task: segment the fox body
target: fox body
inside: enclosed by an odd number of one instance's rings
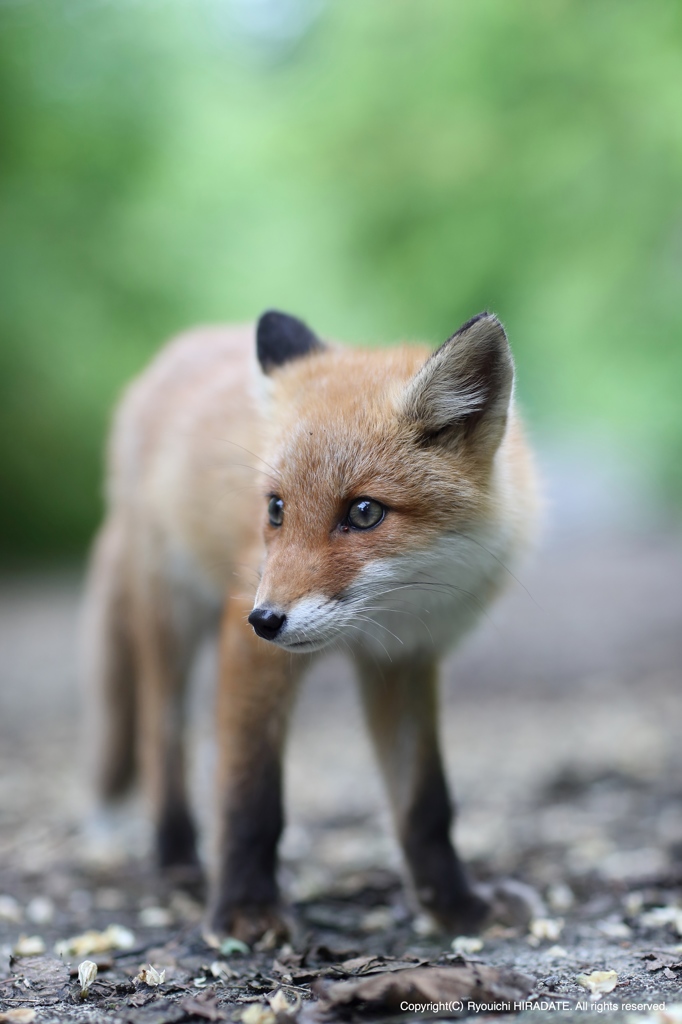
[[[481,313],[434,352],[418,345],[371,351],[346,350],[322,343],[299,319],[269,311],[258,322],[255,347],[250,328],[200,329],[173,341],[129,389],[117,412],[109,450],[108,513],[94,549],[88,588],[88,678],[97,703],[97,782],[102,798],[113,799],[127,789],[139,764],[155,818],[158,854],[164,867],[198,870],[194,825],[187,800],[184,774],[183,695],[192,659],[207,627],[219,630],[218,743],[219,854],[208,909],[210,930],[253,941],[268,929],[284,930],[276,879],[278,840],[282,829],[281,768],[287,721],[299,678],[311,660],[295,656],[337,646],[349,652],[356,664],[363,703],[417,900],[447,929],[470,931],[479,924],[487,908],[470,886],[449,838],[452,813],[438,743],[436,678],[439,658],[468,630],[499,587],[534,525],[533,470],[513,404],[513,362],[504,330],[496,317]]]

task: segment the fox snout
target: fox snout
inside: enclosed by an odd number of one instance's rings
[[[248,621],[258,636],[267,640],[274,640],[286,622],[286,615],[266,606],[255,607],[248,617]]]

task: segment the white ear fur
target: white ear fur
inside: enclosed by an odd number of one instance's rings
[[[497,447],[504,431],[513,386],[514,372],[513,360],[505,332],[500,322],[494,315],[482,313],[465,324],[432,354],[407,387],[401,398],[401,412],[410,420],[420,426],[426,439],[441,435],[444,440],[476,437],[483,445]]]

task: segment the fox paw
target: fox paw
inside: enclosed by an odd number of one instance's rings
[[[421,915],[415,921],[415,929],[425,934],[445,933],[451,935],[472,935],[478,933],[491,922],[491,905],[486,899],[472,891],[462,895],[456,904],[443,908],[433,906],[425,908]]]
[[[250,946],[256,945],[262,949],[274,949],[290,937],[291,927],[279,907],[255,905],[233,906],[228,911],[215,915],[210,924],[204,931],[204,940],[216,949],[228,938],[236,939]]]

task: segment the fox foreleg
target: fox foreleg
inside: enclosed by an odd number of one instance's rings
[[[379,665],[362,662],[360,666],[361,690],[365,713],[389,795],[395,824],[419,904],[434,917],[440,926],[452,932],[466,933],[478,929],[489,908],[473,891],[450,838],[453,810],[440,754],[437,723],[437,675],[435,661],[420,660]]]
[[[207,928],[215,934],[233,936],[251,943],[271,929],[281,938],[288,931],[281,911],[277,880],[277,848],[284,822],[282,803],[282,760],[289,714],[304,661],[257,638],[246,621],[251,605],[239,599],[231,599],[225,615],[221,645],[221,663],[218,702],[220,833],[218,863]]]

